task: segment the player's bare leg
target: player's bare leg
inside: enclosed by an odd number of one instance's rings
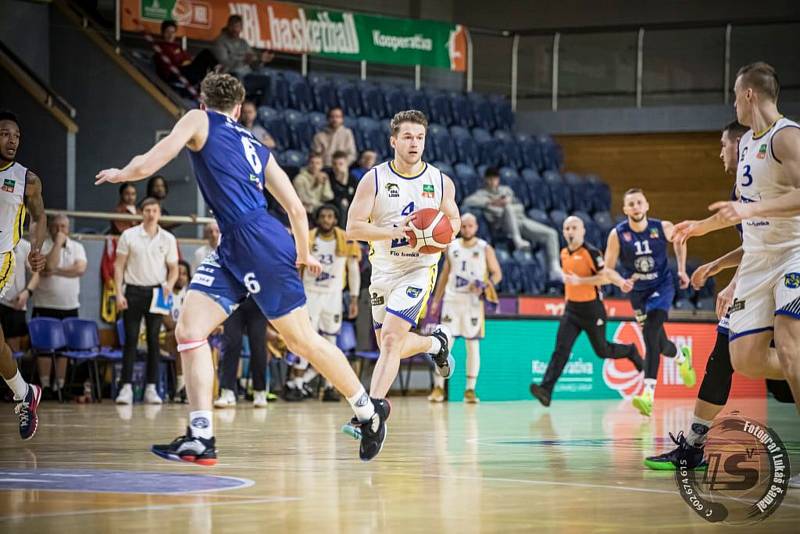
[[[770,344],[773,338],[773,331],[766,331],[737,338],[730,342],[730,348],[731,360],[734,370],[750,378],[765,378],[779,380],[785,379],[783,369],[775,351],[770,349]],[[780,318],[776,316],[776,322]]]
[[[11,349],[7,343],[2,329],[0,329],[0,374],[14,394],[14,398],[17,403],[15,411],[19,417],[19,429],[20,435],[23,440],[31,439],[36,433],[38,426],[38,418],[37,411],[41,395],[41,389],[35,385],[30,385],[23,379],[13,358]]]
[[[780,362],[785,380],[789,383],[790,388],[794,397],[797,411],[800,413],[800,321],[790,316],[784,315],[777,315],[775,319],[775,328],[774,337],[778,360]]]

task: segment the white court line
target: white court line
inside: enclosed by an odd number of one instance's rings
[[[157,505],[121,508],[94,509],[64,512],[21,514],[6,516],[0,516],[0,521],[13,521],[23,519],[32,519],[52,517],[60,517],[114,513],[136,512],[143,511],[162,511],[186,508],[209,507],[221,505],[240,505],[263,504],[278,503],[301,500],[299,497],[273,497],[262,499],[200,503],[165,505]]]

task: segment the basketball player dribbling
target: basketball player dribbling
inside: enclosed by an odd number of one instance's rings
[[[184,147],[188,148],[201,193],[218,220],[223,237],[217,250],[199,266],[190,284],[176,330],[176,338],[182,359],[191,414],[186,434],[165,445],[153,445],[152,452],[165,459],[215,465],[217,457],[212,418],[212,394],[214,370],[207,337],[250,294],[292,351],[304,357],[346,397],[353,410],[361,432],[360,458],[367,462],[381,451],[386,434],[385,422],[389,408],[383,400],[370,399],[342,352],[313,330],[305,304],[306,300],[297,266],[302,265],[312,274],[320,273],[320,264],[310,253],[306,212],[288,177],[267,148],[237,123],[246,92],[236,77],[226,74],[208,74],[201,84],[202,109],[190,111],[180,119],[170,134],[145,154],[137,156],[123,169],[106,169],[98,173],[96,184],[136,181],[152,175],[174,158]],[[267,213],[264,187],[274,196],[289,216],[294,241],[277,220]]]
[[[411,214],[423,208],[439,209],[449,219],[454,235],[461,225],[453,182],[438,169],[422,160],[428,122],[426,117],[421,111],[409,110],[397,113],[392,119],[390,143],[395,152],[393,160],[378,165],[365,174],[359,184],[348,214],[347,235],[349,239],[371,242],[370,258],[372,269],[370,293],[374,328],[380,352],[371,380],[370,395],[378,399],[384,399],[397,375],[401,359],[424,353],[430,354],[440,375],[446,378],[451,375],[454,365],[450,350],[452,338],[448,328],[439,325],[429,337],[409,332],[424,316],[426,303],[436,281],[437,266],[441,253],[423,255],[409,246],[406,234],[412,228],[407,224]],[[344,431],[350,434],[354,427],[346,425]]]
[[[717,213],[702,229],[686,224],[685,235],[700,235],[742,222],[744,254],[737,272],[733,303],[730,308],[730,355],[734,370],[753,378],[786,379],[793,394],[796,406],[800,413],[800,286],[800,149],[800,125],[782,116],[777,107],[779,85],[775,69],[762,61],[741,67],[734,85],[736,115],[739,122],[751,129],[740,139],[737,185],[740,200],[715,202],[709,208]],[[773,339],[778,357],[772,357],[768,348]],[[796,474],[789,483],[793,487],[800,487],[800,480]]]
[[[25,269],[25,265],[15,266],[14,249],[22,235],[26,211],[31,215],[31,251],[27,259],[32,271],[38,272],[44,269],[46,258],[39,251],[47,230],[46,218],[42,196],[42,183],[37,175],[16,161],[21,136],[18,120],[13,113],[0,110],[0,194],[0,294],[14,281],[14,268]],[[19,419],[19,433],[23,440],[32,439],[38,428],[38,408],[42,392],[39,386],[26,383],[22,377],[13,358],[11,349],[6,342],[5,335],[0,327],[0,374],[14,394],[15,411]]]

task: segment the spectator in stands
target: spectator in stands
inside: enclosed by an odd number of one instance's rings
[[[46,266],[42,272],[38,287],[33,297],[33,317],[49,317],[61,320],[68,317],[79,317],[79,306],[80,278],[87,270],[87,259],[84,246],[69,237],[70,227],[70,220],[65,215],[56,215],[49,220],[48,227],[49,235],[45,240],[41,249],[42,254],[46,255]],[[51,385],[50,376],[52,368],[52,361],[50,356],[37,358],[38,367],[42,388],[47,391]],[[55,389],[63,390],[67,362],[65,358],[57,358]]]
[[[333,154],[333,164],[331,170],[331,178],[330,182],[333,193],[333,203],[339,211],[339,225],[343,227],[346,220],[348,211],[358,185],[358,180],[353,176],[349,172],[348,154],[343,151],[338,151]]]
[[[26,261],[31,248],[30,242],[21,237],[14,249],[14,255],[16,266],[14,270],[14,279],[10,282],[7,290],[0,295],[0,324],[9,346],[14,352],[22,350],[22,340],[28,333],[26,315],[28,301],[36,289],[40,279],[39,273],[32,273],[30,267]]]
[[[178,276],[178,252],[176,238],[159,226],[161,211],[158,199],[146,198],[142,203],[143,224],[127,230],[122,234],[117,245],[114,275],[117,307],[123,314],[125,337],[122,372],[120,382],[122,386],[116,399],[117,404],[130,405],[133,401],[133,392],[131,384],[141,321],[144,316],[147,342],[147,384],[144,399],[147,404],[161,404],[162,400],[156,389],[158,378],[160,354],[159,343],[159,333],[164,314],[159,310],[153,310],[152,305],[156,291],[161,290],[166,301],[172,293]]]
[[[313,214],[318,207],[334,198],[334,194],[331,185],[329,176],[323,169],[323,162],[322,155],[316,151],[309,154],[307,166],[300,169],[299,173],[294,178],[293,183],[298,195],[308,214]]]
[[[179,352],[177,350],[177,341],[175,337],[175,330],[180,313],[181,308],[186,297],[189,283],[191,279],[192,270],[188,262],[181,260],[178,263],[178,276],[175,283],[174,289],[173,300],[169,315],[164,316],[163,322],[165,329],[164,348],[171,356],[175,358],[176,373],[175,396],[180,402],[184,402],[186,398],[185,386],[185,382],[182,370],[182,363]]]
[[[273,137],[269,134],[265,128],[255,122],[257,115],[257,109],[255,103],[251,101],[245,101],[242,106],[240,119],[240,123],[253,134],[255,138],[270,149],[274,149],[276,147],[276,143]]]
[[[221,66],[222,72],[227,72],[242,77],[249,73],[260,64],[270,63],[275,56],[267,49],[259,53],[250,47],[246,40],[241,37],[243,26],[243,20],[241,16],[236,14],[230,16],[220,35],[214,43],[213,52],[215,57]]]
[[[171,215],[164,205],[169,191],[168,183],[163,175],[156,175],[148,179],[145,199],[154,199],[159,203],[160,209],[160,217]],[[160,222],[159,224],[161,228],[170,231],[179,226],[179,223],[168,223]],[[140,212],[142,208],[140,205]]]
[[[221,233],[218,225],[216,221],[205,224],[204,229],[204,237],[206,240],[206,244],[196,249],[193,258],[192,270],[197,270],[198,266],[213,252],[216,250],[219,244]]]
[[[464,207],[481,209],[494,230],[501,230],[511,237],[516,248],[524,250],[531,248],[530,240],[539,243],[545,247],[550,265],[550,273],[551,279],[559,280],[561,276],[558,233],[553,228],[529,219],[525,214],[523,205],[517,200],[512,189],[508,186],[500,185],[500,176],[498,170],[494,168],[488,168],[484,173],[485,186],[466,198],[463,203]]]
[[[353,176],[359,181],[360,181],[364,174],[370,170],[371,168],[375,166],[377,159],[377,154],[374,150],[366,149],[361,154],[356,165],[350,171]]]
[[[129,182],[120,185],[119,192],[119,202],[115,208],[114,212],[119,213],[135,215],[139,213],[136,204],[137,191],[134,185]],[[119,235],[127,229],[139,224],[139,221],[116,220],[111,222],[111,229],[110,233],[113,235]]]
[[[323,163],[326,167],[332,165],[333,156],[335,152],[344,152],[347,159],[348,166],[354,161],[357,153],[354,136],[352,130],[344,126],[344,117],[343,110],[337,106],[329,110],[327,116],[328,122],[328,126],[315,134],[312,144],[312,151],[321,153],[323,157]]]
[[[157,73],[161,79],[170,84],[180,84],[179,75],[173,71],[171,67],[175,67],[180,73],[192,86],[196,86],[204,78],[207,73],[215,68],[218,62],[213,53],[207,49],[203,49],[194,59],[188,51],[184,50],[176,39],[177,31],[177,23],[172,20],[164,20],[161,25],[161,39],[155,43],[160,50],[154,54],[154,61]]]

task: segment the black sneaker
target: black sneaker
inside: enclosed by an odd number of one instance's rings
[[[38,385],[29,384],[24,398],[16,403],[14,410],[19,418],[19,432],[22,440],[28,440],[33,438],[38,428],[38,416],[37,412],[42,394],[42,390]]]
[[[533,383],[530,386],[530,391],[533,396],[538,399],[543,406],[548,407],[550,406],[552,392],[547,388],[537,384]]]
[[[283,397],[285,401],[290,402],[298,402],[302,401],[306,399],[304,392],[300,389],[295,387],[289,387],[287,386],[284,390]]]
[[[450,346],[452,342],[452,334],[447,326],[442,325],[438,325],[431,335],[437,338],[441,344],[441,348],[437,354],[430,354],[436,366],[438,374],[444,378],[449,378],[453,373],[455,366],[455,362],[450,353]]]
[[[326,387],[323,392],[322,399],[323,402],[339,402],[341,397],[335,389],[331,387]]]
[[[361,438],[359,454],[362,461],[370,461],[381,452],[385,440],[388,433],[386,422],[389,416],[392,407],[387,399],[371,399],[376,412],[369,421],[358,423],[361,433]]]
[[[167,445],[153,445],[150,450],[158,456],[167,460],[194,463],[205,466],[214,466],[217,462],[217,451],[215,447],[215,437],[208,439],[191,436],[191,431],[187,427],[186,435],[178,437],[171,443]]]
[[[681,430],[676,438],[671,432],[669,435],[672,440],[678,447],[668,452],[659,455],[648,457],[644,460],[644,465],[653,470],[664,470],[675,471],[680,464],[681,460],[685,460],[684,465],[689,469],[706,469],[708,464],[704,456],[704,445],[696,446],[690,445]]]

